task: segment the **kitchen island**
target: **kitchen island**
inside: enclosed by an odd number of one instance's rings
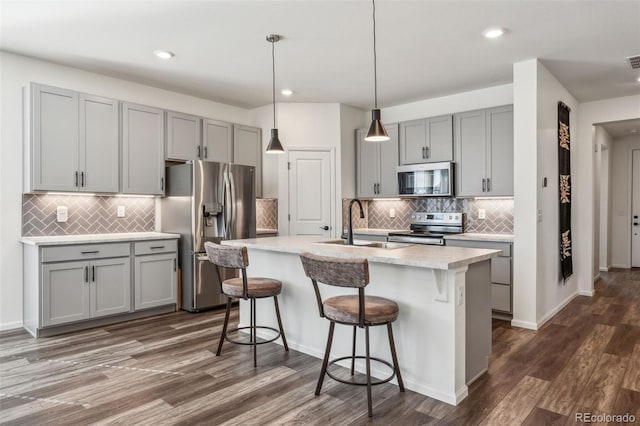
[[[500,253],[495,250],[419,245],[394,245],[390,248],[354,246],[323,242],[327,238],[315,237],[274,237],[267,238],[224,241],[223,244],[247,247],[249,252],[248,276],[276,278],[283,282],[280,304],[287,341],[291,348],[319,358],[323,357],[329,322],[319,316],[312,284],[304,273],[298,254],[305,252],[338,257],[365,257],[369,260],[370,283],[366,288],[366,295],[386,297],[399,303],[400,314],[393,326],[400,367],[405,385],[409,389],[451,404],[457,404],[468,395],[467,385],[487,370],[491,345],[490,259]],[[337,326],[332,347],[332,358],[351,353],[351,326]],[[385,327],[371,327],[371,355],[390,360],[390,356]],[[258,300],[257,324],[278,327],[270,300]],[[323,299],[340,294],[355,294],[355,290],[322,285],[320,289]],[[249,303],[240,302],[240,319],[241,327],[249,323]],[[389,372],[372,363],[372,376],[385,378]],[[358,352],[363,353],[364,332],[358,332]],[[364,371],[364,364],[355,366],[360,371]]]

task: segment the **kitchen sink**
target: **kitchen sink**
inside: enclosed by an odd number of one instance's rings
[[[365,247],[372,248],[395,249],[408,247],[412,244],[401,243],[395,242],[383,242],[373,241],[359,240],[355,240],[352,247]],[[318,243],[324,244],[347,245],[344,239],[337,240],[321,241]]]

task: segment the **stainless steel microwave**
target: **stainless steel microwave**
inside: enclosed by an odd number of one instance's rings
[[[398,188],[398,193],[400,197],[416,197],[431,196],[446,197],[453,196],[453,162],[439,162],[437,163],[428,163],[398,166],[397,170]]]

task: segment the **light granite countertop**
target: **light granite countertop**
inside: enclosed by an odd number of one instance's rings
[[[371,262],[383,263],[443,270],[456,269],[497,256],[500,251],[496,250],[425,245],[408,245],[402,248],[391,249],[321,243],[325,241],[333,241],[324,237],[312,236],[283,236],[281,237],[272,237],[222,241],[223,245],[245,246],[252,249],[299,254],[305,251],[322,255],[348,258],[365,257]]]
[[[29,237],[21,237],[20,242],[27,245],[40,246],[70,244],[110,243],[113,242],[138,241],[145,241],[167,239],[179,239],[180,234],[153,232],[134,232],[132,233],[89,234],[75,235],[47,236]]]
[[[462,240],[475,241],[498,242],[513,243],[514,238],[512,234],[473,233],[463,233],[461,234],[454,234],[445,236],[445,240]]]

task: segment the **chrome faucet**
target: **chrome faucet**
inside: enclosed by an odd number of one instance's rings
[[[347,240],[346,245],[353,245],[353,234],[352,213],[352,207],[354,203],[358,204],[360,211],[360,218],[364,220],[364,213],[362,205],[360,200],[353,198],[349,204],[348,213],[348,223],[347,236]]]

